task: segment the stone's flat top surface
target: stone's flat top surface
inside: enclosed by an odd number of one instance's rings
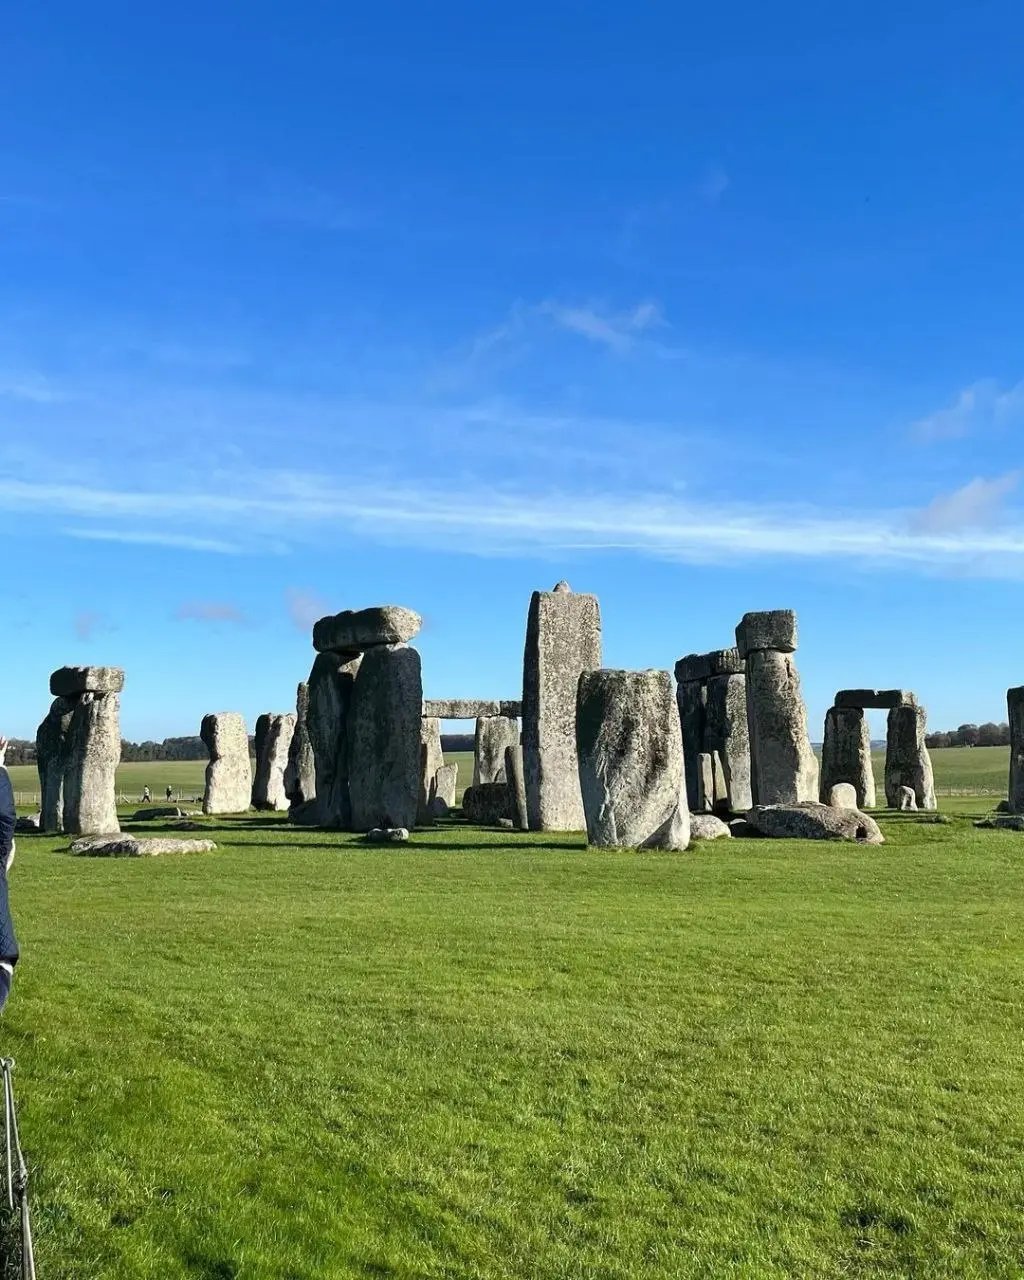
[[[680,658],[675,664],[674,672],[677,683],[685,683],[709,679],[711,673],[710,654],[691,654]]]
[[[767,837],[804,839],[839,840],[865,844],[884,844],[884,837],[873,818],[855,809],[836,809],[817,803],[804,803],[755,806],[746,814],[747,821]]]
[[[720,675],[743,674],[745,670],[745,662],[737,647],[731,647],[710,652],[707,656],[710,666],[710,672],[711,676]]]
[[[772,650],[787,653],[796,651],[797,645],[797,622],[795,612],[786,609],[746,613],[736,628],[737,647],[740,654],[744,658],[751,652],[759,650]]]
[[[472,719],[485,718],[505,714],[501,709],[505,704],[498,700],[470,699],[424,699],[422,713],[425,718],[442,719]]]
[[[836,707],[852,709],[892,709],[898,706],[914,705],[916,696],[911,692],[899,689],[878,690],[872,689],[848,689],[838,691],[833,702]]]
[[[79,667],[67,666],[54,671],[50,678],[50,691],[54,697],[68,697],[88,692],[99,693],[117,693],[123,691],[125,678],[123,669],[103,666],[89,666]]]
[[[420,631],[422,624],[421,616],[413,610],[398,605],[384,605],[356,611],[349,610],[325,617],[316,622],[313,629],[313,647],[318,652],[360,652],[367,648],[380,645],[404,643],[410,640]]]
[[[156,856],[169,853],[193,853],[214,851],[218,846],[211,840],[178,839],[172,838],[149,838],[109,834],[82,838],[74,841],[69,849],[72,854],[78,856],[132,857]]]

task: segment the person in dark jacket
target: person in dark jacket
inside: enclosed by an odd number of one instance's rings
[[[16,812],[13,789],[5,765],[5,759],[8,744],[6,738],[0,737],[0,1010],[5,1005],[10,991],[14,968],[20,955],[9,906],[7,875],[14,858]]]

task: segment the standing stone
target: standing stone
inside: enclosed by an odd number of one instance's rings
[[[205,814],[228,814],[245,812],[249,808],[252,791],[252,777],[247,730],[242,714],[230,712],[208,714],[203,718],[200,735],[210,754],[210,760],[206,770],[206,784],[202,807]]]
[[[1010,754],[1008,800],[1008,808],[1011,813],[1024,813],[1024,686],[1007,689],[1008,716],[1010,735]]]
[[[889,712],[885,769],[885,788],[887,805],[894,808],[900,807],[901,787],[908,787],[913,790],[918,809],[933,810],[937,808],[931,760],[925,743],[926,723],[926,709],[913,703],[895,707]]]
[[[77,698],[66,740],[63,794],[63,830],[69,834],[92,835],[118,832],[115,774],[122,755],[119,715],[120,694],[85,692]]]
[[[870,729],[862,708],[832,706],[826,713],[821,761],[819,796],[822,803],[830,803],[829,796],[835,784],[847,783],[855,787],[856,803],[852,806],[859,809],[872,808],[876,805],[876,792],[871,755]]]
[[[436,772],[433,786],[432,817],[445,817],[456,804],[458,777],[458,764],[453,762],[439,766]]]
[[[431,823],[437,811],[434,802],[437,795],[437,774],[444,764],[440,733],[440,720],[433,717],[425,717],[421,719],[420,733],[421,737],[420,750],[421,754],[420,781],[417,815],[417,823],[421,825]]]
[[[589,843],[596,846],[683,850],[689,844],[690,826],[683,763],[683,750],[671,675],[666,671],[585,670],[579,678],[576,732],[579,771]]]
[[[505,778],[509,792],[511,816],[516,829],[525,831],[529,829],[522,748],[519,744],[507,746],[505,750]]]
[[[694,812],[703,813],[709,813],[713,811],[715,795],[715,776],[714,761],[711,753],[701,752],[698,757],[698,779],[697,806]]]
[[[901,811],[918,811],[918,806],[917,799],[915,791],[913,787],[906,785],[901,785],[898,789],[896,799],[896,807]]]
[[[283,811],[289,806],[285,786],[285,777],[291,745],[295,730],[296,716],[292,713],[265,713],[258,718],[255,733],[255,747],[256,765],[252,793],[252,806],[259,810]]]
[[[503,716],[492,716],[476,720],[473,785],[505,780],[505,753],[507,747],[520,745],[520,733],[518,720]]]
[[[827,803],[830,808],[857,810],[861,807],[858,800],[857,788],[852,784],[845,782],[839,782],[832,785],[829,791]]]
[[[354,682],[348,721],[348,780],[352,830],[365,831],[377,827],[414,827],[420,790],[422,693],[420,653],[402,643],[372,647],[365,653]]]
[[[698,680],[688,680],[677,683],[677,701],[685,761],[687,794],[691,810],[700,811],[700,790],[699,757],[703,749],[705,726],[707,690],[705,684]]]
[[[317,656],[313,664],[308,683],[309,696],[308,729],[314,756],[315,788],[315,819],[321,826],[345,830],[351,826],[351,806],[349,792],[349,753],[348,726],[355,679],[362,661],[361,657],[327,652]]]
[[[297,686],[295,726],[289,749],[288,761],[284,776],[285,793],[291,807],[307,803],[315,798],[315,760],[308,724],[309,702],[309,685],[303,681]]]
[[[745,675],[737,673],[712,675],[707,684],[704,744],[706,749],[714,752],[720,762],[724,783],[726,805],[731,812],[745,812],[752,806],[751,785],[751,768]],[[686,751],[686,740],[684,735],[684,755]]]
[[[796,618],[790,610],[746,614],[736,630],[739,652],[746,662],[746,689],[751,759],[751,793],[756,806],[818,801],[818,764],[809,741],[806,710],[792,653],[796,646]]]
[[[535,592],[531,598],[524,653],[523,714],[522,740],[527,804],[530,830],[582,830],[585,820],[577,761],[576,718],[577,686],[580,674],[601,666],[601,621],[598,600],[594,595],[573,593],[563,581],[552,592]]]
[[[66,744],[75,705],[72,699],[57,696],[53,702],[49,712],[38,728],[36,739],[37,764],[41,793],[41,828],[44,832],[57,833],[63,831],[64,809],[64,775],[66,759]]]

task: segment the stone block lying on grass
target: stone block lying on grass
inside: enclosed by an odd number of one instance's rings
[[[211,840],[194,840],[170,838],[146,838],[114,834],[103,836],[90,836],[74,841],[70,847],[70,852],[77,856],[114,857],[143,857],[177,853],[190,853],[209,852],[217,849],[217,845]]]
[[[864,844],[884,844],[884,838],[876,823],[871,817],[856,810],[831,808],[817,803],[808,802],[803,804],[754,806],[747,814],[747,820],[764,835],[774,838],[842,840]]]
[[[706,813],[690,813],[690,828],[691,840],[712,840],[725,837],[731,838],[733,833],[728,824],[712,814]]]
[[[975,828],[988,829],[995,829],[1015,831],[1024,831],[1024,815],[1000,815],[986,818],[974,823]]]
[[[140,809],[132,815],[131,821],[149,821],[168,818],[181,818],[185,816],[184,812],[176,806],[160,806],[156,807]]]
[[[462,805],[463,814],[469,822],[480,825],[497,825],[500,820],[513,817],[511,796],[506,782],[490,782],[468,787],[463,796]]]
[[[409,829],[402,827],[386,828],[374,828],[367,832],[364,838],[367,843],[378,844],[384,844],[403,843],[409,841]]]
[[[32,816],[23,816],[16,819],[15,827],[15,831],[19,833],[40,832],[42,824],[42,815],[40,813]]]

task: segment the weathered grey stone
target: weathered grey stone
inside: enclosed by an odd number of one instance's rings
[[[298,825],[313,827],[320,825],[320,815],[318,801],[314,799],[297,803],[289,807],[288,822]]]
[[[473,786],[486,782],[505,781],[505,751],[508,746],[517,746],[520,742],[520,731],[518,720],[501,716],[480,718],[476,721]]]
[[[325,652],[314,660],[309,679],[308,731],[314,756],[316,825],[347,831],[351,825],[351,804],[349,790],[349,764],[350,758],[348,729],[355,679],[362,661],[360,656],[351,657]],[[301,825],[311,825],[308,810],[303,809]],[[293,812],[289,817],[300,822],[299,816]]]
[[[406,643],[418,633],[423,623],[419,614],[410,609],[395,605],[385,605],[356,611],[348,610],[321,619],[315,623],[313,631],[313,647],[318,652],[337,652],[351,655],[376,646]]]
[[[728,825],[731,833],[734,838],[763,838],[761,832],[748,821],[746,817],[737,817],[729,821]]]
[[[1014,812],[1013,808],[1008,800],[1002,800],[996,805],[995,810],[998,813],[1010,813]]]
[[[715,787],[714,764],[712,754],[708,752],[701,752],[698,756],[698,786],[697,805],[692,811],[698,813],[709,813],[713,811],[715,795]]]
[[[711,674],[711,654],[689,654],[677,660],[674,667],[675,680],[680,684],[707,680]]]
[[[914,788],[906,785],[903,785],[898,788],[896,795],[896,807],[901,811],[918,811],[918,806],[917,799]]]
[[[315,798],[315,757],[309,731],[309,685],[302,681],[297,687],[296,700],[295,726],[289,749],[288,760],[284,776],[285,793],[291,808]]]
[[[931,760],[925,743],[926,723],[926,712],[924,707],[912,704],[896,706],[889,711],[885,768],[885,790],[887,804],[891,807],[898,807],[901,786],[909,786],[914,792],[918,809],[931,811],[937,808]]]
[[[240,813],[248,810],[252,793],[252,777],[247,730],[242,714],[232,712],[210,713],[202,719],[200,735],[210,754],[210,761],[206,769],[206,783],[203,801],[203,813],[208,814]]]
[[[458,778],[458,764],[453,762],[442,765],[437,769],[435,777],[435,796],[445,804],[446,810],[454,808],[456,801]]]
[[[684,756],[685,778],[689,809],[695,812],[701,811],[702,797],[699,758],[703,750],[706,714],[707,689],[705,684],[698,681],[684,681],[677,684],[676,693]]]
[[[722,674],[710,677],[706,687],[706,705],[704,711],[704,747],[713,752],[720,764],[724,782],[724,804],[730,812],[746,812],[751,806],[751,765],[745,676],[741,674]],[[716,784],[716,803],[720,798]],[[686,740],[684,735],[684,755],[686,750]]]
[[[499,703],[499,714],[504,717],[511,719],[520,719],[522,715],[522,701],[521,700],[501,700]]]
[[[756,804],[791,804],[803,801],[816,801],[818,796],[818,764],[808,737],[806,712],[795,662],[789,653],[757,649],[750,652],[747,659],[746,689],[751,760],[751,793]]]
[[[830,787],[826,803],[832,808],[843,809],[856,809],[860,807],[856,788],[851,783],[843,782],[837,782]]]
[[[826,713],[820,771],[819,799],[824,803],[831,803],[829,799],[832,788],[838,783],[849,783],[855,789],[855,808],[873,808],[877,800],[871,754],[870,728],[862,709],[852,706],[832,706]]]
[[[579,677],[576,727],[580,782],[590,845],[607,847],[686,849],[690,836],[690,817],[687,803],[683,762],[683,750],[670,674],[666,671],[585,670]]]
[[[710,676],[742,675],[745,671],[745,661],[736,646],[724,649],[712,651],[707,656],[710,668]]]
[[[252,793],[252,806],[259,810],[282,811],[288,808],[288,800],[285,787],[285,777],[292,739],[295,731],[296,717],[294,713],[265,713],[258,718],[255,733],[255,750],[256,762]]]
[[[42,820],[42,816],[40,812],[35,815],[17,817],[15,824],[15,831],[19,833],[33,833],[41,831]]]
[[[731,838],[733,833],[729,826],[719,818],[710,813],[690,813],[690,832],[691,840],[712,840],[720,838]]]
[[[109,833],[82,838],[73,842],[70,848],[71,854],[79,856],[134,857],[157,856],[166,854],[211,852],[217,849],[216,843],[211,840],[137,837]]]
[[[736,628],[737,648],[740,656],[745,659],[752,653],[758,651],[794,652],[797,647],[797,622],[795,613],[791,610],[774,610],[746,613]]]
[[[531,600],[524,653],[523,716],[522,737],[527,805],[531,830],[581,830],[585,822],[578,770],[575,721],[577,685],[580,674],[601,666],[601,621],[598,601],[594,595],[572,593],[569,589],[534,593]]]
[[[812,802],[804,804],[755,805],[747,815],[747,820],[764,835],[773,838],[842,840],[865,844],[884,844],[884,838],[874,819],[856,810],[836,809]]]
[[[386,827],[382,828],[373,828],[365,834],[366,843],[381,844],[407,843],[410,837],[409,829],[402,827]]]
[[[462,798],[462,810],[465,817],[469,822],[479,825],[496,825],[503,818],[511,818],[509,790],[506,783],[489,782],[467,788]]]
[[[1024,813],[1024,686],[1008,688],[1007,693],[1008,719],[1010,734],[1010,753],[1008,795],[1008,809],[1014,813]]]
[[[88,692],[77,697],[66,739],[63,792],[63,828],[67,833],[82,835],[117,832],[119,828],[116,805],[115,775],[121,756],[121,739],[119,715],[120,695],[114,692],[104,694]]]
[[[137,810],[132,816],[130,821],[153,821],[161,819],[179,819],[186,816],[178,806],[157,806]]]
[[[973,824],[976,828],[1008,830],[1017,832],[1024,831],[1024,815],[1013,814],[988,817],[978,821]]]
[[[352,829],[365,831],[375,827],[408,828],[415,826],[420,788],[422,695],[420,654],[404,644],[376,646],[366,651],[355,679],[348,722],[349,782]]]
[[[423,704],[423,716],[427,718],[444,719],[474,719],[505,714],[502,710],[504,704],[498,700],[464,699],[426,699]]]
[[[513,824],[517,830],[528,830],[529,826],[526,797],[522,747],[518,745],[508,745],[505,750],[505,778],[509,793],[509,803]]]
[[[437,776],[444,763],[440,734],[440,722],[437,718],[424,717],[420,723],[420,785],[417,809],[417,825],[429,825],[435,817],[435,807],[434,802],[437,797]],[[449,805],[445,804],[443,813],[447,813]]]
[[[64,780],[67,740],[75,705],[73,700],[57,696],[47,715],[38,727],[36,739],[37,767],[40,781],[41,797],[42,829],[49,833],[60,833],[63,829],[64,801]]]
[[[68,666],[57,670],[50,675],[50,692],[55,697],[73,697],[85,693],[119,693],[123,691],[125,678],[124,672],[121,668],[100,666]]]
[[[860,689],[841,690],[835,695],[834,706],[844,708],[879,709],[891,709],[897,706],[914,704],[916,700],[912,692],[898,689],[886,690]]]

